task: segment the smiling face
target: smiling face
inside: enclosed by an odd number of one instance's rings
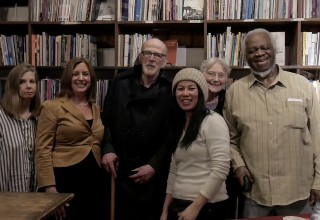
[[[183,81],[181,81],[177,83],[177,86],[175,92],[176,99],[177,103],[181,109],[187,112],[193,111],[193,110],[196,106],[198,102],[199,97],[199,93],[197,85],[195,82],[187,80]]]
[[[20,98],[26,100],[30,100],[35,96],[37,89],[36,77],[34,72],[28,71],[29,72],[25,72],[21,77],[19,83],[19,94]]]
[[[225,86],[227,79],[227,75],[224,70],[221,64],[219,63],[215,63],[204,73],[205,77],[208,84],[209,92],[213,94],[217,94],[218,93],[223,89],[225,88]]]
[[[91,85],[91,76],[88,68],[86,64],[82,62],[76,65],[73,71],[71,83],[71,86],[75,96],[86,96],[87,92],[89,89]]]
[[[163,42],[157,39],[151,39],[147,41],[146,41],[143,46],[142,51],[139,55],[139,60],[142,65],[142,70],[144,75],[148,77],[153,77],[159,74],[160,69],[166,66],[166,52],[167,54],[166,46]]]
[[[275,50],[272,44],[272,41],[269,35],[266,33],[257,32],[252,34],[247,38],[246,43],[246,51],[245,51],[247,63],[251,67],[255,74],[259,75],[262,77],[264,77],[270,73],[272,68],[275,64]]]

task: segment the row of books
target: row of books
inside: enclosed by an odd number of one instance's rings
[[[97,50],[96,37],[91,35],[83,34],[76,33],[75,35],[64,35],[52,36],[45,32],[42,32],[42,34],[32,35],[31,52],[32,50],[31,64],[38,66],[64,66],[71,58],[76,57],[83,57],[89,59],[92,65],[95,66],[97,65]]]
[[[218,57],[224,59],[228,65],[233,66],[246,66],[245,57],[244,59],[244,54],[241,50],[241,43],[242,43],[246,33],[240,33],[242,32],[234,33],[231,32],[231,28],[232,27],[228,26],[225,32],[220,34],[214,34],[208,33],[207,38],[207,58],[214,57]],[[285,65],[285,32],[271,32],[271,34],[275,40],[277,44],[276,59],[276,63],[282,66]]]
[[[22,36],[14,35],[8,36],[4,35],[0,35],[0,65],[8,65],[12,66],[16,65],[20,63],[27,62],[29,61],[28,56],[28,40],[28,36]]]
[[[104,1],[101,5],[101,0],[32,0],[32,4],[31,21],[48,21],[52,22],[59,21],[69,22],[80,21],[93,21],[98,20],[99,14],[100,12],[100,16],[104,13],[114,13],[114,0],[112,0],[113,6],[113,11],[107,10],[107,9],[110,4],[105,4],[111,1]]]
[[[155,0],[123,0],[119,2],[118,13],[119,15],[118,20],[129,21],[151,21],[174,20],[203,20],[204,0],[161,0],[163,1]]]
[[[46,100],[50,100],[56,98],[60,91],[60,80],[58,79],[43,79],[41,80],[40,81],[40,89],[39,87],[40,94],[40,98],[42,102]],[[101,110],[103,110],[103,106],[104,100],[108,90],[108,86],[109,80],[98,80],[97,83],[96,103],[96,104],[100,106]]]
[[[303,42],[302,61],[303,65],[320,65],[320,32],[316,33],[310,32],[303,32]]]
[[[270,19],[293,18],[297,18],[297,14],[298,0],[241,0],[237,1],[223,0],[208,0],[207,3],[208,4],[207,11],[207,20],[230,19]]]
[[[143,43],[149,39],[153,36],[149,34],[143,35],[145,34],[140,34],[136,33],[132,35],[127,34],[123,35],[118,35],[118,62],[119,66],[132,66],[134,65],[141,50],[142,46]]]

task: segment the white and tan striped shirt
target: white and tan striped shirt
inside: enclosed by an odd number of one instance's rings
[[[34,154],[36,121],[34,118],[26,120],[16,119],[5,113],[1,107],[0,110],[0,191],[25,192],[36,191],[36,186],[34,162]]]
[[[284,71],[278,66],[279,73],[274,82],[266,89],[252,74],[233,83],[226,93],[224,115],[230,131],[232,162],[235,169],[241,166],[246,166],[254,177],[255,181],[251,192],[245,195],[262,205],[270,206],[291,204],[296,201],[305,199],[309,197],[311,188],[320,190],[320,107],[314,89],[307,79],[300,75]]]

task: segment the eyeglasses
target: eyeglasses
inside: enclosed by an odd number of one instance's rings
[[[152,54],[155,59],[159,59],[159,60],[163,58],[164,57],[166,57],[166,55],[161,53],[154,52],[148,51],[143,51],[140,53],[144,56],[143,57],[147,58],[151,58]]]
[[[218,79],[223,79],[227,76],[223,73],[218,73],[209,71],[205,73],[207,74],[207,75],[211,77],[215,77],[214,78],[218,77]]]

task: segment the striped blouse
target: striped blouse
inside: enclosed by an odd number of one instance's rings
[[[35,171],[34,164],[34,147],[36,123],[36,119],[21,120],[23,119],[16,119],[5,113],[0,106],[0,191],[26,192],[35,191],[36,189]]]

